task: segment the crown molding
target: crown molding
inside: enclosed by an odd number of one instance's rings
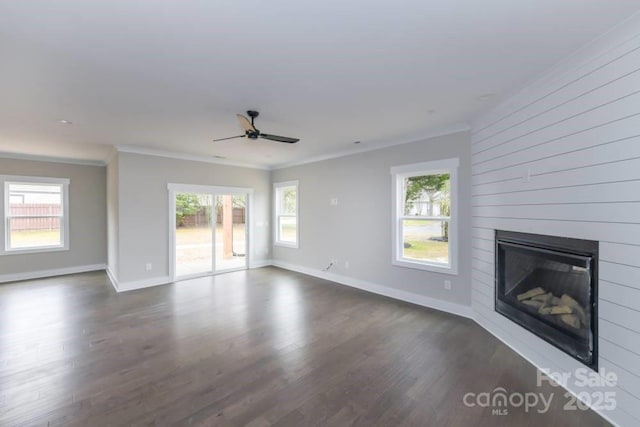
[[[272,170],[277,170],[337,158],[366,152],[379,150],[405,144],[413,143],[437,137],[463,132],[470,131],[471,127],[468,123],[462,122],[454,125],[433,130],[432,132],[418,136],[391,142],[380,142],[360,147],[356,147],[338,151],[322,155],[311,157],[307,159],[276,165],[270,168]]]
[[[128,145],[120,145],[116,146],[117,152],[145,155],[183,160],[200,162],[239,167],[263,170],[270,170],[271,168],[254,164],[230,160],[204,156],[161,150]]]
[[[102,160],[77,159],[51,156],[35,155],[18,153],[0,152],[0,158],[33,161],[57,163],[68,164],[91,166],[106,166],[106,162]]]
[[[446,135],[468,131],[472,128],[466,123],[459,123],[448,127],[437,129],[431,132],[415,137],[388,142],[379,142],[312,157],[298,161],[271,166],[265,166],[231,160],[156,149],[130,145],[116,145],[104,160],[89,160],[37,155],[4,152],[0,152],[0,158],[72,164],[94,166],[105,166],[113,160],[119,152],[184,160],[238,167],[261,170],[276,170],[296,166],[367,152],[420,141]]]
[[[118,151],[115,146],[111,146],[110,152],[109,153],[105,161],[105,162],[108,166],[114,159],[116,159]]]

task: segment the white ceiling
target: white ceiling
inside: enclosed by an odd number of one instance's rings
[[[266,166],[296,162],[347,150],[362,149],[414,140],[467,120],[629,16],[640,7],[638,0],[349,0],[319,0],[312,3],[298,0],[162,0],[48,0],[6,1],[0,3],[0,151],[84,159],[106,159],[111,145],[124,145],[206,156],[220,155],[232,160]],[[256,124],[263,132],[301,138],[298,144],[290,145],[260,140],[211,143],[211,139],[240,134],[235,115],[250,108],[262,112]],[[479,94],[496,93],[490,101],[478,101]],[[72,120],[72,125],[59,124],[60,119]]]

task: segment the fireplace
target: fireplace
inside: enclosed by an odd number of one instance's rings
[[[497,230],[496,235],[496,277],[495,310],[586,365],[597,371],[597,324],[598,242],[549,236],[503,231]]]

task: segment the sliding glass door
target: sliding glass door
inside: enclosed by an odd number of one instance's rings
[[[216,271],[241,268],[246,266],[246,196],[238,195],[216,195],[216,205],[217,217],[215,234],[216,242],[215,248],[216,258]]]
[[[194,186],[169,184],[170,207],[172,224],[170,236],[171,241],[172,275],[174,280],[196,277],[247,268],[248,264],[249,235],[247,224],[250,190],[233,188]]]
[[[209,194],[187,193],[176,193],[174,198],[176,223],[175,230],[175,273],[176,277],[199,275],[214,272],[213,253],[214,231],[212,217],[213,213],[213,197]]]

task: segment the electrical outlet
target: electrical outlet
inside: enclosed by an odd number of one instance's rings
[[[444,288],[447,290],[451,290],[452,288],[451,280],[445,280],[444,283]]]
[[[338,199],[336,198],[331,198],[330,201],[330,205],[333,206],[337,206],[338,204]]]
[[[150,262],[146,263],[145,268],[146,271],[151,271],[152,269],[152,264],[153,263]]]
[[[328,271],[333,267],[335,266],[338,261],[335,259],[331,259],[330,262],[327,267],[322,270],[324,271]]]
[[[350,264],[349,261],[345,261],[344,263],[344,267],[345,269],[349,269],[350,268]]]

